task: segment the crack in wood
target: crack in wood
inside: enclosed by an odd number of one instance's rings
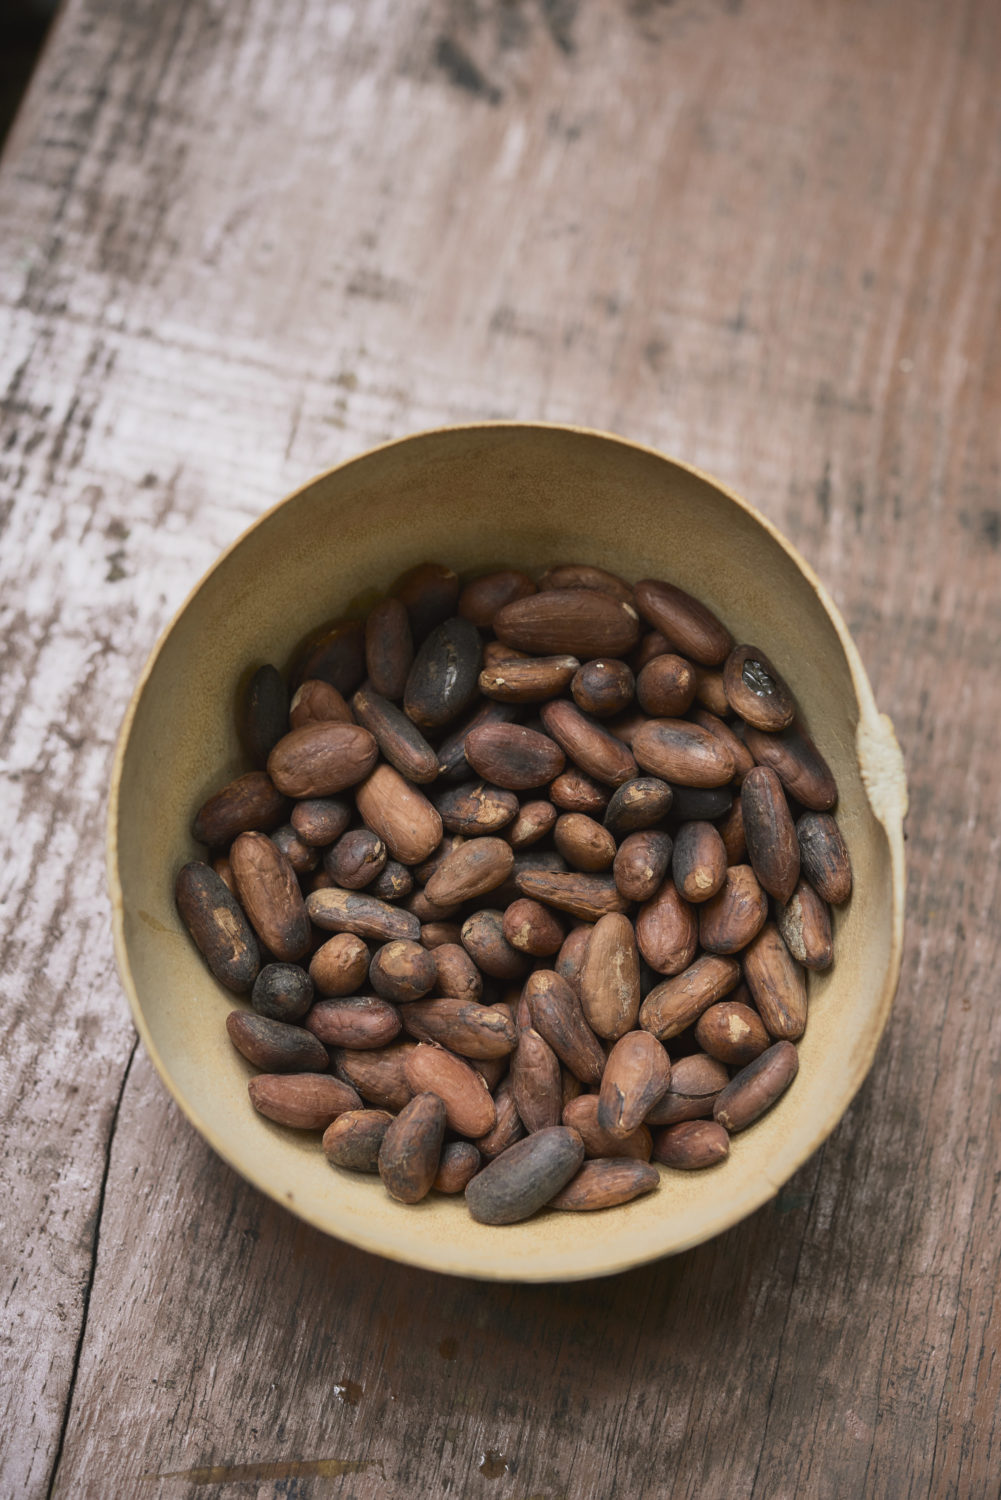
[[[120,1081],[111,1116],[103,1161],[103,1167],[93,1221],[93,1231],[87,1280],[83,1290],[80,1323],[57,1443],[46,1489],[46,1500],[52,1500],[57,1480],[74,1399],[81,1358],[87,1333],[90,1305],[99,1255],[101,1228],[113,1146],[116,1135],[121,1104],[139,1044],[139,1036],[136,1034]]]

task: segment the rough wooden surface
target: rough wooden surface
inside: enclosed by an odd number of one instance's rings
[[[430,0],[402,3],[68,0],[0,166],[2,769],[2,1337],[0,1490],[11,1495],[487,1496],[498,1500],[995,1495],[1001,1465],[999,858],[998,662],[1001,657],[1001,11],[993,0],[594,0]],[[650,441],[728,480],[778,522],[820,570],[845,612],[908,757],[911,783],[909,931],[899,1002],[871,1077],[835,1136],[770,1206],[713,1244],[614,1280],[563,1289],[467,1285],[385,1264],[310,1232],[234,1178],[181,1120],[136,1045],[111,958],[102,868],[103,801],[115,730],[144,656],[168,615],[224,543],[295,482],[387,435],[483,415],[574,419]]]

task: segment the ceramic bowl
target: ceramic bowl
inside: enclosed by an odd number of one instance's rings
[[[207,572],[162,636],[142,674],[120,735],[111,796],[108,852],[117,960],[139,1033],[165,1084],[192,1123],[226,1162],[262,1191],[322,1231],[391,1258],[447,1273],[516,1281],[570,1280],[615,1272],[694,1245],[728,1228],[766,1202],[833,1130],[864,1079],[890,1012],[900,961],[904,894],[903,820],[907,797],[901,758],[889,720],[878,713],[862,662],[841,616],[817,577],[775,528],[740,498],[697,470],[643,446],[600,432],[540,424],[483,424],[426,432],[387,444],[317,476],[260,518]],[[780,667],[840,785],[839,821],[854,861],[854,897],[835,914],[836,966],[809,979],[810,1014],[795,1085],[769,1114],[733,1140],[729,1160],[710,1171],[689,1174],[663,1168],[660,1190],[621,1208],[586,1216],[548,1212],[503,1229],[476,1224],[459,1201],[434,1194],[414,1208],[391,1202],[378,1181],[332,1169],[317,1139],[278,1126],[253,1113],[246,1092],[252,1070],[230,1046],[223,1021],[235,1001],[212,979],[175,913],[172,882],[182,862],[203,855],[189,834],[192,813],[222,782],[245,769],[233,727],[237,685],[250,663],[285,661],[308,630],[426,558],[446,562],[462,573],[507,564],[535,572],[558,560],[596,562],[629,578],[664,576],[707,602],[739,640],[752,640]]]

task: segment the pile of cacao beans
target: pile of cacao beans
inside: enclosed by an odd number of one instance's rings
[[[399,1202],[464,1191],[471,1215],[488,1224],[516,1223],[540,1209],[589,1210],[619,1205],[659,1186],[658,1168],[708,1168],[728,1157],[731,1136],[756,1121],[791,1085],[807,1017],[807,970],[828,968],[833,958],[830,908],[851,895],[850,856],[832,813],[838,789],[777,668],[754,645],[738,644],[706,605],[664,580],[629,583],[597,565],[553,565],[537,580],[510,568],[462,581],[450,567],[426,562],[404,574],[364,619],[341,619],[312,634],[283,675],[271,664],[248,669],[237,713],[250,769],[207,799],[192,826],[209,859],[187,863],[176,878],[177,909],[217,980],[251,1002],[227,1017],[232,1045],[261,1072],[248,1082],[251,1105],[278,1125],[322,1133],[322,1148],[335,1168],[378,1174]]]

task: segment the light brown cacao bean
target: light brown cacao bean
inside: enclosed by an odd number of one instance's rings
[[[706,1009],[735,987],[740,977],[740,966],[733,958],[704,955],[680,974],[656,986],[644,1000],[639,1013],[640,1025],[662,1042],[675,1036],[695,1022]]]
[[[592,1211],[622,1205],[659,1188],[660,1178],[656,1168],[642,1161],[619,1158],[585,1161],[571,1181],[550,1200],[549,1207],[561,1211]]]
[[[248,1089],[250,1100],[257,1112],[277,1123],[290,1128],[323,1132],[340,1114],[361,1108],[361,1100],[355,1090],[338,1078],[326,1074],[306,1073],[260,1074],[248,1081]]]
[[[729,1137],[725,1129],[714,1120],[698,1119],[675,1124],[657,1132],[653,1149],[653,1159],[667,1166],[684,1170],[703,1169],[724,1161],[729,1153]]]
[[[731,1133],[738,1132],[751,1124],[769,1109],[781,1096],[792,1082],[798,1070],[798,1053],[790,1041],[781,1039],[738,1073],[716,1099],[714,1106],[714,1118]]]

